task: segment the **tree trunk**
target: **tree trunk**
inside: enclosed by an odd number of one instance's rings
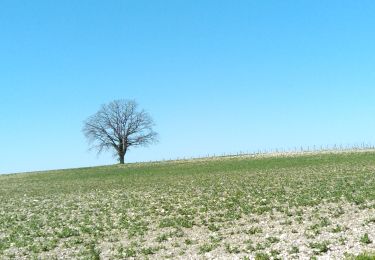
[[[120,146],[117,151],[118,153],[119,158],[119,162],[120,164],[124,164],[125,162],[125,155],[127,151],[127,147],[123,145],[125,144],[122,142],[121,141]]]
[[[119,154],[119,158],[120,164],[124,164],[125,162],[124,157],[125,159],[125,154]]]

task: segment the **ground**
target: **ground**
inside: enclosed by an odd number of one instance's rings
[[[333,259],[351,258],[371,259],[371,254],[375,252],[375,151],[363,152],[324,153],[282,156],[246,156],[197,160],[120,165],[0,176],[0,259],[65,259],[69,258],[80,259],[159,259],[163,258],[178,259]]]

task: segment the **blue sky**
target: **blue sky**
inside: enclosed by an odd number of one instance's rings
[[[283,147],[362,143],[375,143],[375,15],[375,1],[356,1],[296,1],[219,1],[215,0],[111,1],[23,1],[3,0],[0,5],[0,173],[110,164],[116,161],[110,153],[97,156],[95,152],[89,152],[87,143],[81,131],[83,121],[103,104],[118,98],[134,99],[154,117],[160,137],[159,144],[129,152],[127,161],[141,161],[276,148]]]

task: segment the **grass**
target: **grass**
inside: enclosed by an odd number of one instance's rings
[[[196,255],[210,253],[244,254],[261,259],[268,259],[268,255],[279,253],[273,246],[278,246],[280,234],[272,234],[273,226],[293,230],[293,234],[304,238],[316,253],[323,254],[329,250],[328,244],[317,243],[319,234],[327,232],[333,235],[339,234],[344,230],[341,223],[334,222],[335,217],[346,215],[345,205],[353,205],[360,210],[372,210],[375,199],[375,152],[362,152],[360,153],[322,154],[289,157],[249,158],[244,157],[160,163],[147,163],[76,169],[0,176],[0,256],[20,258],[38,257],[43,259],[67,257],[72,258],[113,258],[154,256],[173,258],[186,251]],[[298,246],[291,242],[284,251],[291,254],[299,254]],[[262,251],[249,252],[247,243],[250,238]],[[371,240],[366,233],[360,240],[364,251]],[[334,205],[326,213],[320,205]],[[359,224],[374,227],[374,221]],[[337,243],[330,239],[330,244]],[[237,243],[230,242],[235,238]]]
[[[361,242],[365,244],[371,244],[372,242],[372,241],[369,237],[368,233],[366,233],[360,238],[360,242]]]
[[[330,242],[328,241],[322,241],[324,242],[320,242],[312,243],[311,242],[310,247],[316,251],[316,252],[320,254],[321,253],[326,253],[329,249]]]
[[[346,255],[346,259],[351,260],[375,260],[375,254],[367,253],[361,253],[363,254],[355,255]]]

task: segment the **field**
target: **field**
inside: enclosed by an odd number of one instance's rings
[[[350,258],[367,259],[365,255],[375,253],[375,152],[368,151],[254,158],[248,157],[218,158],[214,159],[133,164],[9,175],[0,176],[0,259],[123,259],[127,258],[154,259],[166,258],[175,259],[302,259]]]

